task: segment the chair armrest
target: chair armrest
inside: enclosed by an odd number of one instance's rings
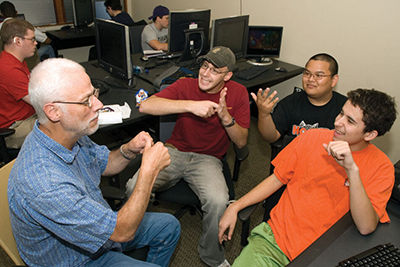
[[[0,136],[2,137],[6,137],[11,135],[15,133],[15,130],[13,129],[4,128],[0,128]]]
[[[236,159],[241,162],[242,161],[243,161],[248,157],[249,153],[249,149],[247,145],[243,146],[245,147],[239,148],[235,145],[237,144],[233,144],[234,146],[234,150],[236,155]]]
[[[103,197],[107,199],[117,200],[121,200],[121,201],[125,199],[125,192],[122,190],[118,188],[111,186],[105,185],[107,186],[101,186],[101,190],[103,194]]]
[[[236,182],[237,181],[239,177],[239,173],[241,162],[245,160],[248,156],[249,154],[249,150],[247,145],[241,148],[238,148],[234,143],[234,150],[236,155],[233,174],[232,180]]]
[[[247,221],[253,213],[257,207],[259,203],[257,203],[243,209],[238,212],[238,218],[243,222]]]

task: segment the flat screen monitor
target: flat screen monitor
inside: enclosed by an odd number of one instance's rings
[[[247,44],[246,57],[249,57],[250,59],[248,63],[256,65],[267,65],[272,64],[272,60],[269,58],[278,58],[280,55],[283,31],[283,27],[275,26],[249,26]]]
[[[16,18],[19,19],[25,20],[25,15],[23,14],[17,14]],[[4,20],[4,19],[0,14],[0,22],[3,22]]]
[[[89,24],[93,22],[93,7],[92,0],[72,0],[73,16],[74,22],[74,26],[77,28],[81,27],[85,27]]]
[[[168,43],[168,52],[172,53],[181,52],[185,50],[185,46],[188,46],[189,42],[185,45],[186,39],[185,31],[190,30],[201,29],[204,34],[204,39],[201,43],[199,35],[193,34],[193,39],[190,39],[191,49],[196,50],[200,49],[201,47],[205,48],[204,50],[208,49],[208,42],[210,22],[210,18],[211,10],[209,9],[187,9],[189,10],[175,11],[171,11],[169,16]]]
[[[105,1],[103,0],[94,0],[93,5],[94,14],[94,18],[107,19],[112,19],[111,17],[106,10],[106,8],[104,4]]]
[[[246,53],[248,32],[249,15],[244,15],[240,16],[235,16],[224,18],[216,19],[212,21],[212,31],[211,36],[210,47],[221,46],[229,47],[235,55],[237,59],[244,57]]]
[[[112,75],[105,78],[105,81],[114,85],[121,87],[131,86],[133,81],[132,64],[131,60],[129,27],[111,20],[95,19],[96,46],[99,66],[108,72]]]

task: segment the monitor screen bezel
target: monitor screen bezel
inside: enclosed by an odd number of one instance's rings
[[[130,80],[133,78],[132,63],[131,59],[130,36],[129,26],[122,24],[116,22],[111,20],[95,19],[95,26],[96,46],[98,58],[98,62],[99,66],[109,73],[116,77],[120,79],[126,80]],[[124,49],[121,50],[122,54],[122,66],[118,66],[104,59],[101,54],[100,31],[101,27],[105,27],[112,28],[116,32],[120,32],[123,45]]]
[[[248,30],[247,46],[246,51],[246,57],[252,57],[279,58],[282,46],[283,32],[283,26],[265,26],[253,25],[249,25]],[[278,50],[273,53],[271,52],[266,52],[265,50],[261,49],[251,49],[248,47],[250,35],[252,30],[256,30],[265,32],[270,31],[279,31],[280,38],[279,42],[279,46]]]
[[[81,10],[79,9],[77,9],[77,1],[83,1],[81,0],[72,0],[73,20],[75,29],[76,28],[85,27],[94,22],[93,9],[93,5],[92,0],[83,0],[87,2],[85,3],[87,6],[85,8],[90,11],[91,15],[86,18],[84,18],[88,20],[83,20],[81,16]]]
[[[209,34],[210,23],[211,17],[211,9],[188,9],[186,10],[170,11],[169,17],[168,38],[168,52],[172,53],[175,52],[181,52],[184,50],[185,42],[185,35],[183,29],[189,29],[189,25],[194,22],[198,22],[198,17],[202,18],[206,17],[205,25],[198,25],[198,28],[203,28],[206,46],[208,46]],[[187,27],[183,28],[175,26],[179,23],[178,25],[187,24]],[[191,17],[196,16],[196,18],[188,18],[184,17],[185,15]],[[175,38],[170,38],[173,36]]]
[[[233,16],[224,18],[214,19],[212,22],[212,28],[210,44],[210,48],[212,48],[216,46],[224,46],[231,48],[231,49],[234,53],[236,57],[236,59],[239,59],[245,56],[247,47],[248,33],[249,19],[249,15],[240,15],[236,16]],[[221,43],[221,41],[217,40],[220,35],[220,31],[223,30],[222,27],[229,24],[237,22],[242,22],[240,21],[244,22],[244,30],[242,38],[242,47],[240,51],[233,51],[231,47],[227,44]]]

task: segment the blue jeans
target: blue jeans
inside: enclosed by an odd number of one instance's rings
[[[224,262],[225,258],[223,246],[219,244],[218,239],[219,221],[227,207],[229,199],[228,190],[223,173],[221,160],[215,157],[191,152],[182,152],[174,148],[167,147],[171,158],[171,164],[166,168],[160,172],[154,184],[153,192],[165,190],[175,185],[180,179],[184,179],[199,198],[202,206],[203,216],[202,222],[203,226],[203,231],[199,241],[198,249],[200,257],[208,266],[217,266]],[[136,183],[138,172],[126,183],[126,194],[129,196],[132,192]]]
[[[41,57],[45,54],[46,54],[50,57],[48,58],[55,58],[55,53],[53,47],[50,45],[41,45],[41,46],[38,50],[39,57],[41,60]]]
[[[105,253],[97,259],[89,262],[84,266],[89,267],[96,267],[100,266],[115,267],[126,267],[130,266],[145,267],[168,266],[171,257],[174,251],[180,236],[180,223],[175,217],[169,214],[161,213],[149,213],[149,212],[144,215],[143,219],[138,228],[132,241],[126,243],[122,243],[122,248],[124,252],[149,246],[149,250],[146,262],[137,260],[118,251],[109,251]]]

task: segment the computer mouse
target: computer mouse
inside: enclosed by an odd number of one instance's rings
[[[281,72],[287,72],[287,69],[282,67],[278,67],[274,69],[276,70],[274,71]]]
[[[61,26],[61,30],[67,30],[71,28],[71,25],[66,25],[62,27]]]
[[[287,72],[287,69],[282,67],[278,67],[274,69],[277,71],[280,72]]]

